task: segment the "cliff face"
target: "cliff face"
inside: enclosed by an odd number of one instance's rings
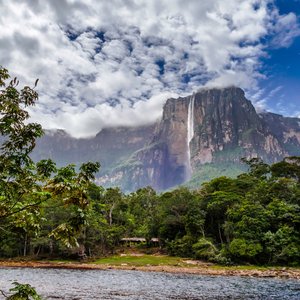
[[[153,137],[147,148],[140,150],[131,157],[131,163],[119,171],[121,175],[115,183],[122,184],[122,177],[133,178],[126,180],[134,182],[134,188],[150,185],[159,190],[163,190],[183,183],[208,164],[219,165],[226,163],[240,164],[241,157],[260,157],[267,162],[273,162],[290,155],[300,155],[300,120],[296,118],[287,118],[270,113],[257,114],[251,102],[245,98],[244,92],[238,88],[232,87],[223,89],[204,89],[193,95],[183,98],[169,99],[164,106],[162,119],[157,127]]]
[[[259,115],[268,130],[273,136],[275,136],[280,143],[280,146],[284,149],[284,153],[292,156],[296,156],[300,155],[300,129],[299,131],[300,125],[300,119],[296,118],[284,117],[280,115],[271,113],[264,113]]]
[[[241,89],[232,87],[233,88],[204,90],[195,95],[195,116],[194,121],[195,123],[194,136],[191,142],[191,155],[193,168],[205,163],[218,162],[226,159],[226,153],[234,151],[239,152],[244,156],[248,157],[259,156],[268,161],[273,161],[278,159],[287,154],[281,146],[280,148],[280,143],[276,136],[272,133],[256,112],[251,102],[246,99],[244,93]],[[233,160],[238,162],[240,158],[240,154]]]
[[[60,164],[73,163],[80,163],[86,161],[100,161],[102,167],[97,182],[106,186],[119,186],[125,191],[132,191],[144,186],[150,185],[158,190],[164,190],[183,183],[191,179],[199,181],[199,176],[207,173],[206,180],[216,175],[231,174],[228,170],[234,165],[240,167],[240,157],[260,157],[265,161],[270,163],[292,155],[300,155],[300,119],[294,118],[288,118],[272,113],[257,114],[250,101],[246,99],[243,91],[235,87],[221,89],[203,89],[191,96],[175,99],[168,99],[164,106],[162,120],[157,124],[134,128],[113,128],[103,129],[96,137],[89,139],[74,139],[62,131],[47,132],[46,136],[39,141],[34,156],[35,160],[51,157]]]

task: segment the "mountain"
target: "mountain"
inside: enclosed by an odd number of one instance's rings
[[[225,175],[237,175],[245,168],[240,162],[241,157],[260,157],[267,162],[274,162],[291,155],[300,155],[300,119],[284,117],[273,113],[264,113],[258,114],[250,101],[246,99],[242,89],[234,87],[219,89],[202,89],[190,96],[173,99],[168,99],[164,106],[162,119],[158,123],[147,126],[132,128],[107,128],[98,133],[96,137],[88,139],[74,139],[62,131],[48,132],[39,142],[34,155],[35,160],[49,156],[60,163],[78,163],[89,160],[100,161],[102,166],[97,182],[106,186],[116,185],[121,187],[124,191],[131,191],[143,186],[150,185],[158,190],[164,190],[186,182],[192,186],[216,176]]]
[[[60,166],[73,163],[77,165],[89,161],[99,161],[101,164],[101,174],[103,175],[120,164],[127,159],[136,151],[142,148],[146,142],[150,139],[154,132],[155,124],[137,127],[128,127],[106,128],[100,131],[95,137],[76,139],[69,135],[63,130],[45,130],[45,135],[37,141],[36,147],[31,157],[36,161],[47,158],[51,158]]]

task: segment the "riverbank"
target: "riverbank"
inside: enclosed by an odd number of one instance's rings
[[[0,261],[0,268],[8,267],[17,268],[15,267],[28,268],[58,268],[67,269],[90,270],[109,270],[113,269],[122,270],[132,270],[150,272],[161,272],[185,274],[191,274],[215,276],[240,276],[265,278],[269,277],[278,278],[287,278],[300,280],[300,268],[276,267],[239,266],[229,266],[231,267],[217,265],[195,260],[188,260],[180,258],[176,258],[165,256],[154,256],[150,255],[136,256],[130,256],[117,256],[109,258],[100,259],[95,261],[87,262],[63,261],[30,261],[4,260]]]

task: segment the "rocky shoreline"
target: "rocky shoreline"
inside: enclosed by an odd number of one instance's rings
[[[85,263],[52,262],[44,261],[46,262],[34,261],[0,261],[0,268],[5,268],[9,267],[16,268],[57,268],[68,269],[91,270],[109,270],[113,269],[120,270],[132,270],[148,272],[162,272],[184,274],[206,275],[211,276],[236,276],[266,278],[278,278],[295,279],[300,280],[300,269],[289,268],[285,268],[251,269],[234,268],[234,267],[229,268],[223,267],[214,268],[212,265],[203,265],[190,267],[170,266],[166,266],[162,265],[158,266],[132,266],[124,264],[120,265],[101,264]]]

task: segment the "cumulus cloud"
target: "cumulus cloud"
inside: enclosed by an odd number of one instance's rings
[[[7,68],[24,83],[32,84],[36,78],[40,79],[38,89],[40,96],[39,104],[31,111],[32,119],[39,122],[46,128],[63,128],[76,137],[96,134],[103,127],[117,125],[135,125],[153,122],[160,117],[163,104],[167,98],[191,93],[203,86],[218,86],[237,85],[249,90],[257,90],[257,80],[262,77],[260,58],[266,56],[267,46],[288,47],[300,32],[295,14],[280,15],[272,0],[217,0],[205,1],[129,0],[123,3],[117,0],[105,1],[85,0],[52,0],[8,1],[0,0],[1,10],[0,25],[4,30],[0,30],[0,64]]]

